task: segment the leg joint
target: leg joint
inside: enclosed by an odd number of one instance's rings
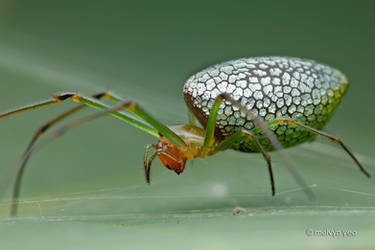
[[[72,92],[65,92],[54,96],[54,99],[59,102],[63,101],[69,98],[71,98],[77,95],[76,93]]]
[[[138,107],[138,106],[135,102],[129,101],[124,101],[126,102],[122,102],[122,104],[119,104],[122,106],[131,111],[135,111]]]
[[[342,144],[342,143],[341,139],[340,139],[336,137],[332,136],[331,139],[333,142],[340,144]]]
[[[44,133],[50,126],[50,123],[43,125],[39,130],[40,133]]]
[[[96,99],[100,99],[104,96],[108,94],[108,92],[104,91],[103,92],[99,92],[92,95],[92,97]]]

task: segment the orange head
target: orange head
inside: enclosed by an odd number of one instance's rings
[[[181,149],[175,144],[170,141],[166,138],[164,137],[160,137],[160,139],[156,145],[156,150],[162,150],[165,152],[159,152],[158,156],[163,165],[169,169],[173,170],[178,174],[182,173],[184,170],[186,161],[186,157]]]

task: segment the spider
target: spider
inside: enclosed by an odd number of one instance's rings
[[[348,87],[347,78],[338,70],[312,60],[287,57],[254,57],[228,61],[207,68],[195,74],[188,79],[183,88],[184,99],[190,112],[190,120],[188,124],[168,126],[164,125],[134,102],[126,101],[108,92],[97,93],[89,97],[73,92],[65,92],[43,101],[22,107],[0,114],[0,118],[30,110],[62,102],[69,99],[81,104],[45,123],[35,134],[22,156],[13,189],[11,215],[17,215],[17,205],[22,178],[25,166],[39,138],[52,126],[74,113],[86,107],[102,110],[91,115],[75,120],[56,130],[51,134],[51,138],[59,137],[73,127],[104,115],[109,114],[141,130],[158,138],[158,143],[145,146],[144,167],[146,181],[150,184],[150,170],[153,161],[157,156],[165,167],[180,174],[184,171],[186,161],[199,157],[203,158],[231,148],[243,152],[260,152],[266,161],[270,179],[272,196],[276,195],[270,155],[268,152],[281,150],[314,139],[317,135],[327,138],[342,147],[367,177],[371,176],[362,166],[354,155],[340,139],[321,131],[339,104]],[[105,98],[118,104],[111,107],[100,102],[100,98]],[[294,176],[301,185],[306,186],[297,173],[293,171]],[[306,189],[307,195],[312,196],[311,190]],[[155,151],[149,156],[151,150]]]

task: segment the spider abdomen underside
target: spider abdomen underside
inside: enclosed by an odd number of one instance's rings
[[[184,95],[185,101],[193,113],[204,127],[206,126],[212,106],[217,96],[222,93],[227,93],[235,100],[239,102],[255,115],[269,124],[278,119],[289,118],[319,130],[323,128],[336,109],[347,89],[348,82],[345,76],[338,70],[311,60],[287,57],[255,57],[229,61],[212,66],[190,77],[184,85]],[[225,100],[220,106],[216,123],[215,138],[223,139],[239,130],[244,129],[254,134],[262,145],[268,151],[272,151],[273,147],[263,131],[256,127],[249,117],[235,106]],[[292,125],[274,123],[270,128],[284,147],[291,147],[312,139],[315,134]],[[232,149],[248,152],[259,152],[257,147],[252,140],[245,140],[240,143],[233,145]]]

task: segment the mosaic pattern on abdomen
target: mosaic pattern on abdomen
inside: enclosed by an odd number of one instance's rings
[[[228,93],[236,100],[259,117],[268,122],[284,117],[288,117],[317,129],[322,129],[340,101],[348,86],[348,82],[345,76],[337,70],[328,66],[309,60],[284,57],[255,57],[229,61],[215,65],[199,72],[188,79],[184,86],[184,95],[186,103],[201,123],[205,126],[211,109],[216,97],[221,93]],[[218,113],[216,135],[220,138],[224,138],[240,128],[244,128],[249,131],[253,131],[255,126],[245,114],[228,102],[223,102]],[[271,127],[285,147],[293,146],[310,139],[312,135],[298,128],[284,125]],[[250,143],[234,148],[246,152],[257,151],[255,146]],[[256,133],[261,142],[269,150],[273,150],[267,139],[260,133]]]

